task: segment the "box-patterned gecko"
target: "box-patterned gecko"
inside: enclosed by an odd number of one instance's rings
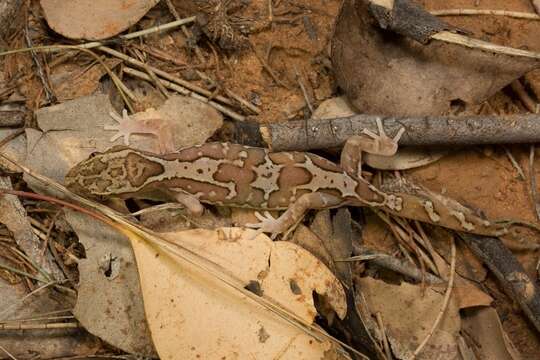
[[[397,150],[397,142],[402,133],[403,129],[393,138],[388,138],[378,120],[379,136],[366,130],[363,135],[353,137],[346,143],[341,156],[341,166],[314,154],[299,152],[270,152],[265,149],[227,143],[211,143],[185,148],[173,153],[160,155],[120,146],[116,146],[106,152],[94,154],[71,169],[66,176],[66,185],[73,191],[87,197],[132,197],[167,201],[174,200],[184,204],[193,214],[201,213],[204,209],[200,203],[265,210],[264,215],[256,213],[260,222],[251,226],[262,232],[268,232],[274,236],[285,231],[301,220],[307,209],[335,208],[341,206],[366,206],[383,210],[407,218],[434,224],[452,229],[484,235],[498,236],[508,231],[504,226],[487,220],[470,209],[455,201],[416,186],[409,186],[407,190],[383,191],[361,177],[361,151],[378,154],[391,155]],[[267,210],[287,210],[276,219],[269,214]]]

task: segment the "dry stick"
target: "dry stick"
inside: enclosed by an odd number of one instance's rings
[[[530,278],[521,264],[499,238],[476,236],[470,234],[460,233],[460,236],[471,250],[488,268],[496,277],[507,296],[519,304],[523,312],[540,333],[540,289],[534,279]]]
[[[198,94],[188,90],[176,84],[166,80],[160,79],[160,81],[165,87],[178,92],[183,95],[192,97],[206,103],[221,112],[227,115],[233,119],[239,121],[245,121],[245,117],[222,105],[214,101],[208,101],[208,99]],[[136,77],[149,81],[152,79],[146,74],[142,72],[128,67],[124,67],[123,71],[127,74]]]
[[[165,99],[169,99],[170,97],[166,89],[155,73],[146,63],[144,67],[145,72],[149,75],[150,78],[152,83],[156,86]]]
[[[182,86],[190,90],[208,97],[212,95],[212,92],[192,83],[172,75],[164,71],[154,67],[146,65],[142,62],[124,54],[120,52],[105,46],[100,46],[98,49],[113,56],[117,57],[121,59],[134,66],[142,68],[146,67],[150,69],[157,75],[172,82]],[[232,101],[222,96],[216,96],[215,99],[220,102],[230,105],[235,105]]]
[[[423,349],[433,335],[435,331],[439,325],[444,315],[449,303],[450,297],[453,287],[455,275],[456,259],[456,249],[455,242],[453,237],[454,236],[450,237],[451,251],[451,262],[449,278],[448,285],[445,294],[444,299],[437,317],[430,330],[430,331],[426,337],[422,342],[416,349],[413,354],[409,359],[410,360],[414,359]]]
[[[274,151],[285,151],[289,150],[306,151],[310,150],[334,148],[342,146],[348,138],[354,135],[361,135],[366,128],[377,133],[376,118],[382,119],[386,133],[393,137],[402,126],[406,130],[400,141],[400,145],[428,146],[441,145],[459,146],[485,144],[526,143],[533,143],[540,142],[540,115],[533,114],[504,116],[468,116],[458,117],[438,116],[396,117],[359,114],[349,117],[323,120],[319,119],[299,120],[280,123],[267,124],[260,127],[261,136],[268,146]]]
[[[24,128],[20,128],[22,129],[19,129],[13,133],[0,140],[0,148],[1,148],[5,145],[19,136],[25,133],[25,129]]]
[[[9,351],[2,346],[0,344],[0,350],[2,350],[7,356],[13,360],[18,360],[17,358],[12,355]]]
[[[521,12],[501,10],[477,9],[445,9],[443,10],[435,10],[429,11],[432,15],[437,16],[443,16],[466,15],[485,15],[504,16],[516,18],[535,20],[540,20],[540,16],[534,13]]]
[[[18,306],[18,304],[21,304],[27,299],[39,292],[57,283],[56,281],[52,281],[52,282],[45,283],[45,284],[35,289],[21,298],[17,300],[11,304],[6,308],[4,308],[0,314],[0,320],[2,320],[3,316],[10,311]]]
[[[295,65],[294,67],[295,73],[297,81],[300,87],[305,100],[308,107],[310,111],[310,117],[312,113],[313,115],[314,109],[308,96],[307,91],[303,83],[300,75]]]
[[[540,204],[538,200],[537,187],[536,175],[534,165],[535,150],[535,146],[533,143],[530,147],[529,162],[529,171],[531,187],[531,194],[536,214],[538,220],[540,220]]]
[[[252,41],[249,41],[250,44],[254,54],[259,61],[263,67],[263,69],[267,71],[274,81],[279,85],[283,87],[288,90],[290,90],[289,86],[279,79],[267,62],[259,55],[257,51],[255,46]]]
[[[429,284],[440,284],[445,282],[435,275],[428,273],[422,274],[422,271],[418,267],[410,265],[390,255],[382,253],[378,253],[368,249],[362,249],[362,254],[338,261],[369,261],[383,268],[388,269],[408,277],[416,281],[420,282],[424,281]]]
[[[526,178],[525,174],[524,174],[523,170],[510,151],[506,146],[503,146],[503,148],[512,165],[516,170],[521,180],[525,180]]]
[[[432,39],[460,45],[466,47],[479,49],[484,51],[513,56],[517,56],[535,59],[540,59],[540,53],[503,46],[465,36],[460,34],[456,34],[448,31],[442,31],[431,36]]]
[[[225,87],[225,92],[232,98],[236,100],[238,102],[243,106],[244,106],[254,113],[256,114],[260,114],[261,110],[250,102],[242,98],[237,94],[231,90],[226,88]]]
[[[529,95],[525,89],[523,85],[519,79],[515,79],[511,84],[511,88],[518,96],[522,104],[532,113],[536,113],[538,103],[533,100]]]
[[[50,82],[43,69],[43,65],[38,57],[36,52],[31,50],[30,54],[34,63],[36,67],[36,71],[46,95],[47,101],[51,104],[57,103],[57,98],[52,89],[50,85]],[[28,47],[31,48],[33,47],[33,44],[29,34],[28,21],[25,22],[24,33],[25,39]]]
[[[379,311],[377,312],[376,313],[376,317],[380,332],[381,332],[381,336],[383,344],[383,346],[387,360],[391,360],[392,358],[392,353],[391,353],[386,332],[381,313]]]
[[[176,20],[180,20],[180,17],[174,6],[171,1],[172,0],[166,0],[166,3],[169,10],[173,16]],[[195,44],[194,47],[195,53],[200,63],[203,64],[205,63],[205,60],[199,47]],[[192,38],[193,36],[189,30],[187,28],[185,24],[184,24],[180,26],[183,33],[186,37],[188,39]]]
[[[69,329],[78,328],[82,326],[77,322],[64,322],[62,323],[58,323],[36,324],[0,324],[0,330],[32,330],[53,329]]]

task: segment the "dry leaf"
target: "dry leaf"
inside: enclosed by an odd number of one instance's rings
[[[144,242],[134,240],[133,245],[139,269],[146,313],[155,346],[162,359],[193,358],[210,359],[239,358],[322,359],[337,351],[329,341],[319,342],[302,331],[278,318],[248,298],[207,274],[202,274],[191,264],[176,256],[167,254]],[[316,313],[313,303],[312,291],[323,295],[334,308],[340,317],[344,317],[346,310],[345,296],[342,287],[325,266],[306,251],[289,242],[273,242],[263,234],[252,241],[248,238],[254,233],[235,228],[227,228],[215,231],[198,229],[181,232],[160,234],[165,238],[183,245],[226,268],[250,288],[262,292],[311,323]]]
[[[135,258],[127,238],[110,227],[86,215],[70,210],[65,210],[66,219],[78,236],[80,241],[85,248],[86,258],[79,260],[78,267],[80,275],[77,301],[72,313],[87,331],[113,346],[129,353],[149,357],[156,357],[146,322]]]
[[[529,59],[492,53],[437,41],[432,41],[425,45],[404,37],[382,30],[368,9],[369,0],[345,0],[337,19],[332,45],[332,59],[337,82],[345,91],[352,105],[361,112],[366,113],[397,116],[436,115],[449,110],[451,101],[459,99],[466,102],[475,103],[483,101],[525,73],[537,67],[539,63],[533,59]]]
[[[120,33],[139,21],[159,0],[72,0],[68,1],[62,0],[41,0],[41,5],[48,24],[54,31],[68,38],[75,39],[102,40],[111,37]]]
[[[359,282],[361,294],[366,298],[369,309],[373,314],[380,312],[392,350],[398,359],[408,359],[412,356],[413,352],[428,334],[442,306],[444,295],[437,292],[431,287],[424,289],[419,285],[404,283],[398,286],[369,278],[361,278]],[[454,302],[450,301],[442,321],[426,346],[416,359],[428,359],[453,360],[459,357],[457,342],[460,326],[459,310]]]
[[[496,360],[519,360],[521,357],[510,340],[502,327],[501,322],[495,309],[488,307],[479,307],[465,310],[462,322],[464,331],[468,336],[472,338],[471,345],[477,348],[476,354],[480,354],[480,360],[498,359]]]

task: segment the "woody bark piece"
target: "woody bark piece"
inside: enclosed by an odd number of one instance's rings
[[[540,333],[540,290],[533,280],[528,276],[522,266],[504,244],[497,238],[477,236],[468,234],[461,234],[462,238],[470,248],[476,256],[478,256],[493,273],[499,281],[504,291],[513,300],[517,301],[524,313],[534,326]]]
[[[348,117],[324,120],[315,119],[294,121],[282,123],[268,124],[260,127],[262,138],[273,151],[282,151],[289,150],[306,151],[316,149],[324,149],[342,146],[347,139],[355,135],[361,135],[364,128],[376,132],[376,118],[382,118],[385,131],[390,137],[394,136],[402,126],[406,129],[398,145],[421,146],[458,146],[488,144],[521,143],[534,143],[540,141],[540,115],[536,114],[505,116],[472,116],[456,117],[440,116],[384,117],[373,115],[360,114]]]

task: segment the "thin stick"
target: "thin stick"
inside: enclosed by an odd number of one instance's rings
[[[245,121],[245,117],[222,105],[214,101],[210,101],[206,98],[198,94],[181,87],[169,81],[160,78],[161,83],[167,88],[174,90],[182,94],[199,100],[206,103],[221,112],[227,115],[233,119],[239,121]],[[149,81],[152,79],[146,74],[137,70],[128,67],[124,67],[123,71],[127,74]]]
[[[438,40],[471,48],[476,48],[481,50],[512,56],[517,56],[536,59],[540,59],[540,52],[535,52],[519,49],[499,45],[465,36],[460,34],[456,34],[448,31],[444,31],[431,35],[431,38]]]
[[[289,86],[279,79],[273,70],[265,60],[259,55],[253,42],[250,40],[249,42],[254,53],[257,59],[258,59],[264,70],[266,70],[275,82],[286,89],[290,90]]]
[[[242,106],[244,106],[254,113],[256,114],[260,114],[261,110],[250,102],[244,99],[234,92],[232,90],[225,88],[225,92],[232,98],[239,102]]]
[[[5,145],[19,136],[23,134],[24,134],[25,130],[26,129],[22,128],[20,129],[0,140],[0,148],[1,148]]]
[[[171,1],[172,0],[166,0],[166,3],[169,10],[173,16],[176,20],[180,20],[180,17],[174,6]],[[195,51],[195,53],[200,63],[203,64],[205,63],[205,60],[199,47],[198,47],[196,43],[193,47]],[[181,28],[181,29],[183,33],[186,37],[188,39],[192,38],[193,36],[186,26],[182,23]]]
[[[37,56],[37,53],[34,51],[30,51],[30,54],[35,66],[36,66],[36,71],[39,79],[45,92],[48,103],[53,104],[57,102],[57,98],[52,89],[50,85],[50,82],[43,68],[43,65],[41,61]],[[31,48],[33,47],[32,39],[30,37],[28,25],[28,19],[26,20],[23,32],[24,32],[24,36],[28,47]]]
[[[0,313],[0,320],[3,318],[4,314],[8,313],[11,310],[21,304],[27,299],[39,292],[57,283],[56,281],[50,281],[52,282],[48,282],[41,286],[35,289],[20,299],[13,303],[11,305],[4,309]]]
[[[18,359],[14,356],[6,349],[2,346],[0,344],[0,350],[1,350],[8,356],[13,360],[17,360]]]
[[[444,299],[437,317],[430,331],[426,337],[413,353],[409,360],[413,360],[423,349],[433,335],[435,331],[439,325],[445,313],[449,303],[450,297],[453,287],[455,275],[456,259],[456,249],[455,242],[453,237],[454,236],[450,237],[451,253],[451,262],[449,278],[448,285],[445,294]]]
[[[540,20],[540,16],[534,13],[521,12],[502,10],[476,9],[446,9],[442,10],[435,10],[429,11],[432,15],[437,16],[444,16],[467,15],[485,15],[504,16],[523,19]]]
[[[505,152],[511,163],[518,173],[518,174],[522,181],[526,179],[526,177],[524,173],[523,170],[510,151],[506,146],[503,146],[503,148]]]
[[[537,110],[538,103],[533,100],[529,95],[525,89],[525,88],[519,79],[515,79],[511,84],[511,88],[516,94],[521,102],[525,107],[526,109],[532,113],[536,113],[536,108]]]
[[[142,68],[146,67],[150,69],[157,75],[163,78],[180,85],[190,90],[198,93],[208,97],[212,95],[212,92],[192,83],[172,75],[164,71],[146,64],[134,58],[129,56],[105,46],[102,46],[98,49],[121,59],[134,66]],[[232,101],[222,96],[216,96],[215,99],[223,103],[230,105],[234,105]]]
[[[310,115],[313,114],[314,110],[314,109],[308,96],[307,91],[303,83],[300,75],[295,65],[294,67],[296,78],[301,90],[307,105],[310,111]]]
[[[387,359],[390,360],[392,359],[390,348],[388,341],[387,335],[385,329],[384,323],[382,317],[382,315],[378,310],[375,315],[376,315],[377,322],[379,327],[383,344],[383,346],[386,356]]]
[[[81,325],[77,322],[60,322],[62,323],[57,323],[35,324],[0,324],[0,330],[31,330],[52,329],[68,329],[79,328]]]

